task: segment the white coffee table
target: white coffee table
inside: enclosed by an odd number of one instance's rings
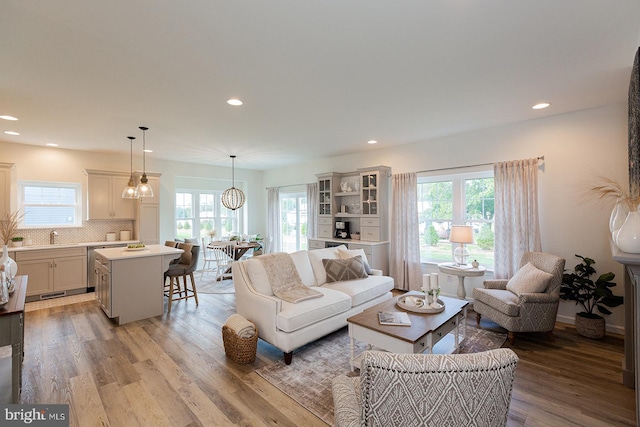
[[[462,300],[466,299],[466,290],[464,284],[465,277],[477,277],[482,276],[486,273],[486,268],[481,266],[477,267],[458,266],[454,263],[448,262],[438,264],[439,271],[446,274],[454,275],[458,277],[458,289],[457,294],[458,298]]]
[[[466,336],[467,301],[444,297],[439,298],[445,303],[445,311],[435,314],[422,314],[407,311],[397,306],[395,298],[369,308],[362,312],[347,319],[349,331],[351,352],[350,363],[352,371],[360,365],[359,355],[355,354],[355,341],[367,342],[368,348],[377,348],[391,352],[415,354],[426,352],[431,353],[451,353],[457,349]],[[381,311],[406,311],[409,315],[411,326],[380,325],[377,313]]]

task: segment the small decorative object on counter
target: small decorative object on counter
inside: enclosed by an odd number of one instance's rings
[[[11,238],[13,248],[14,247],[22,247],[23,245],[24,238],[16,236]]]
[[[478,268],[479,266],[479,262],[477,260],[473,260],[472,265],[473,268]]]

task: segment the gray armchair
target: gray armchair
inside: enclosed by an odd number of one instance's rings
[[[508,339],[512,345],[515,341],[515,334],[521,332],[546,332],[550,340],[554,340],[552,333],[555,325],[559,302],[559,294],[565,263],[564,259],[552,254],[541,252],[525,252],[521,258],[520,269],[510,280],[488,280],[484,282],[484,288],[474,288],[473,293],[474,301],[473,308],[477,315],[477,323],[480,324],[481,316],[485,316],[508,330]]]
[[[391,427],[426,426],[494,427],[506,425],[515,371],[518,360],[517,356],[511,349],[497,349],[480,353],[443,355],[431,354],[399,354],[375,351],[364,351],[359,377],[337,376],[332,383],[335,412],[335,425],[340,427],[379,426]]]

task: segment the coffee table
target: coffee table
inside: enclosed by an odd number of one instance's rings
[[[425,314],[412,312],[404,310],[396,304],[396,298],[391,299],[367,309],[362,312],[347,319],[350,339],[351,354],[350,363],[352,371],[360,365],[359,355],[355,354],[355,341],[367,342],[368,348],[377,348],[391,352],[416,354],[425,352],[432,353],[450,353],[456,350],[461,342],[466,336],[466,322],[468,301],[445,297],[438,298],[445,303],[445,311],[435,314]],[[381,311],[403,311],[407,312],[411,321],[411,326],[380,325],[377,313]],[[435,346],[449,335],[453,335],[453,345]]]

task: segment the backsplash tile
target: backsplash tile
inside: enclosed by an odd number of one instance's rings
[[[58,244],[65,244],[89,242],[99,242],[106,241],[106,233],[115,231],[117,240],[119,240],[121,230],[130,230],[133,240],[133,221],[129,220],[92,220],[90,221],[83,221],[83,226],[74,228],[27,229],[22,229],[18,230],[18,234],[26,239],[32,239],[32,245],[48,245],[50,242],[50,232],[55,229],[58,233],[55,242]]]

